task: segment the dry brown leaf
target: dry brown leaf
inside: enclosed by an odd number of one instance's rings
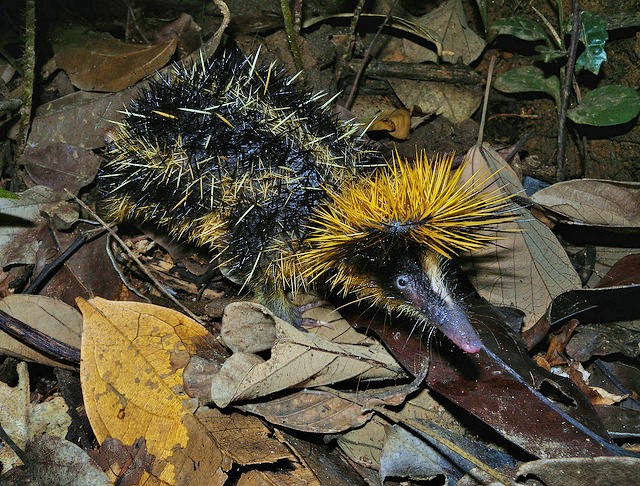
[[[383,446],[386,439],[386,429],[394,424],[379,415],[374,415],[373,419],[366,423],[363,427],[349,431],[343,434],[337,439],[337,443],[345,454],[354,462],[370,468],[379,469],[380,465],[380,459]]]
[[[150,304],[130,302],[115,302],[96,298],[89,301],[78,299],[78,305],[84,316],[84,330],[82,340],[81,380],[85,406],[96,437],[101,443],[108,437],[118,438],[123,444],[131,444],[140,437],[145,437],[148,451],[156,456],[151,479],[170,484],[222,484],[233,461],[194,414],[194,405],[183,390],[182,373],[191,356],[201,347],[206,347],[210,336],[200,324],[177,312]],[[199,467],[194,470],[194,462]]]
[[[321,484],[310,468],[303,469],[274,471],[265,470],[267,471],[251,470],[246,473],[242,474],[237,483],[238,486],[271,486],[275,485],[282,486],[293,486],[302,485],[311,486]]]
[[[271,430],[257,417],[238,413],[223,413],[216,409],[202,407],[196,412],[196,416],[210,434],[215,436],[221,448],[232,457],[235,462],[243,466],[259,464],[272,464],[278,461],[287,460],[292,464],[297,463],[298,459],[287,446],[274,438]]]
[[[0,310],[4,311],[13,317],[50,336],[74,347],[81,348],[82,317],[77,310],[61,301],[48,297],[36,295],[14,294],[6,297],[0,301]],[[0,331],[0,354],[8,355],[50,366],[71,369],[76,367],[63,365],[38,352]]]
[[[126,486],[140,483],[145,470],[150,471],[155,457],[147,452],[145,439],[143,437],[128,446],[122,444],[118,439],[110,438],[106,439],[97,450],[94,449],[89,451],[89,455],[99,466],[104,471],[108,471],[108,475],[111,479],[110,484],[116,483]]]
[[[47,223],[41,214],[45,213],[53,217],[54,221],[58,220],[65,225],[75,222],[78,216],[77,208],[66,201],[67,197],[44,186],[35,186],[19,194],[17,198],[0,198],[0,215],[5,220],[0,228],[0,263],[3,267],[15,264],[36,264],[36,254],[42,243],[39,232],[43,229],[48,230]]]
[[[629,485],[636,484],[640,467],[640,459],[636,457],[583,457],[579,458],[545,459],[521,463],[518,469],[518,476],[534,476],[541,480],[546,486],[586,485]]]
[[[461,0],[449,0],[416,21],[417,25],[429,29],[429,31],[437,33],[442,43],[442,59],[447,62],[456,63],[460,57],[465,64],[470,64],[480,56],[485,46],[485,41],[469,28]]]
[[[177,45],[177,37],[172,38],[162,43],[150,45],[128,44],[106,34],[75,27],[67,29],[61,34],[63,38],[57,39],[53,44],[57,65],[66,72],[74,85],[81,90],[115,92],[119,91],[132,85],[141,79],[155,72],[165,65],[172,57]]]
[[[63,398],[58,396],[42,403],[30,404],[30,390],[28,370],[25,362],[20,362],[17,367],[18,383],[16,387],[11,387],[0,381],[0,423],[7,434],[23,451],[28,441],[43,434],[62,438],[66,437],[71,421],[67,407]],[[10,447],[0,447],[0,461],[1,469],[5,472],[21,462]]]
[[[362,345],[346,344],[332,342],[311,333],[303,332],[279,319],[274,317],[276,327],[277,339],[269,360],[265,361],[255,355],[246,353],[236,353],[227,360],[218,374],[213,377],[212,384],[211,398],[219,407],[224,408],[234,401],[262,397],[289,388],[319,386],[351,379],[393,379],[403,375],[402,369],[380,344],[373,343],[363,336]],[[264,309],[258,312],[265,313],[269,312]],[[241,327],[243,332],[247,332],[247,328]],[[247,312],[253,311],[248,307]]]
[[[124,105],[128,105],[138,92],[140,87],[136,85],[128,89],[115,93],[92,93],[80,91],[75,92],[38,107],[29,134],[28,145],[33,147],[46,146],[54,141],[88,149],[94,149],[104,146],[108,131],[114,127],[114,123],[121,119],[122,115],[119,111]]]
[[[363,398],[358,394],[352,394],[354,399],[350,400],[327,391],[315,390],[304,390],[283,397],[272,399],[263,403],[256,402],[238,406],[241,409],[262,416],[272,424],[284,426],[288,428],[313,433],[339,433],[351,429],[360,427],[370,419],[373,413],[364,409],[361,403],[356,398]]]
[[[517,222],[501,225],[501,230],[505,230],[496,244],[474,253],[464,266],[467,274],[479,293],[492,304],[517,307],[526,313],[524,329],[528,328],[544,315],[553,298],[564,292],[581,287],[580,280],[565,251],[555,236],[548,227],[533,217],[529,211],[522,208]],[[474,146],[467,155],[470,161],[465,170],[469,173],[478,171],[482,173],[491,173],[493,182],[487,186],[489,190],[496,188],[506,194],[522,192],[522,187],[515,173],[494,150],[484,144],[481,148]]]
[[[442,116],[456,124],[468,119],[478,108],[482,100],[482,90],[469,87],[460,87],[443,83],[391,78],[387,80],[391,85],[395,93],[405,106],[413,110],[417,109],[422,113],[434,113]]]
[[[82,188],[94,181],[102,159],[93,152],[75,146],[53,142],[39,147],[27,146],[20,160],[20,164],[25,166],[27,185],[44,185],[56,191],[68,191],[75,195]]]
[[[26,452],[28,458],[30,474],[42,485],[77,485],[108,486],[113,484],[96,464],[82,448],[62,438],[48,435],[38,435],[28,444]]]
[[[640,226],[640,183],[614,181],[591,179],[582,179],[562,182],[554,184],[535,193],[531,199],[535,202],[557,211],[575,222],[592,225],[615,226]]]

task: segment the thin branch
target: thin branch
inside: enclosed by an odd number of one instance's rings
[[[357,26],[366,0],[359,0],[354,10],[354,13],[351,19],[349,30],[349,43],[343,52],[339,63],[336,70],[336,79],[339,80],[346,65],[351,56],[352,56],[356,41],[356,36]]]
[[[19,128],[18,144],[14,160],[17,161],[24,151],[26,146],[30,128],[35,74],[35,64],[36,60],[35,49],[36,22],[35,13],[35,0],[27,0],[25,6],[25,37],[24,50],[22,58],[23,80],[23,85],[22,104],[20,112],[21,117]]]
[[[140,269],[150,280],[157,288],[162,293],[185,313],[197,322],[201,324],[201,320],[172,295],[165,288],[150,272],[146,267],[128,247],[125,243],[106,222],[105,222],[81,200],[71,193],[67,191],[67,194],[74,198],[77,203],[84,209],[90,213],[93,218],[104,227],[109,234],[116,240],[131,259],[138,265]]]
[[[64,342],[50,336],[13,317],[0,309],[0,329],[18,341],[57,361],[66,362],[78,366],[80,362],[80,350]]]
[[[297,71],[301,72],[304,80],[304,68],[301,54],[297,39],[297,35],[295,31],[292,13],[289,4],[289,0],[281,0],[281,8],[283,15],[285,30],[295,66]]]
[[[566,163],[565,158],[566,144],[565,140],[566,118],[575,65],[579,35],[580,35],[580,19],[579,0],[573,0],[573,21],[568,60],[566,67],[565,75],[561,97],[561,105],[558,118],[558,139],[557,170],[556,174],[558,182],[566,179]]]
[[[365,51],[362,62],[354,80],[349,96],[345,104],[345,108],[350,109],[354,101],[356,91],[359,85],[363,73],[368,63],[376,41],[384,28],[392,17],[392,13],[398,1],[399,0],[395,0],[393,4],[389,9],[388,13],[384,20],[380,25],[371,42]]]
[[[44,267],[37,277],[33,280],[29,286],[23,293],[26,294],[36,294],[48,280],[52,275],[61,266],[80,248],[91,239],[98,237],[104,233],[104,229],[90,237],[87,233],[80,234],[58,257]]]
[[[480,127],[479,128],[477,141],[476,143],[478,147],[482,146],[483,141],[484,129],[486,120],[486,116],[488,107],[488,103],[492,81],[492,79],[496,61],[496,57],[495,55],[491,57],[490,64],[488,70],[483,103],[481,119]]]

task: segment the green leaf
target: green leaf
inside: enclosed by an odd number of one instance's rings
[[[497,20],[490,26],[489,31],[494,35],[511,35],[527,41],[533,41],[548,40],[547,34],[543,27],[535,21],[525,17],[519,16],[515,16]]]
[[[535,45],[535,50],[541,54],[535,58],[545,63],[548,63],[560,59],[566,58],[567,54],[566,50],[560,50],[554,49],[544,45]]]
[[[19,199],[19,196],[8,190],[0,188],[0,198],[7,199]]]
[[[581,22],[580,39],[584,45],[585,49],[576,61],[575,68],[576,72],[583,70],[587,70],[596,75],[598,74],[601,66],[607,59],[607,55],[605,51],[605,45],[608,38],[608,34],[606,28],[605,19],[599,15],[587,11],[583,11],[580,18]]]
[[[625,123],[636,117],[640,112],[640,95],[632,88],[619,85],[610,85],[597,88],[587,94],[580,105],[568,110],[567,115],[574,123],[596,126],[610,126]]]
[[[545,77],[542,70],[534,66],[525,66],[516,68],[510,70],[497,77],[494,84],[495,88],[501,91],[510,93],[531,92],[543,92],[552,96],[558,107],[560,104],[560,84],[557,76],[551,76]]]

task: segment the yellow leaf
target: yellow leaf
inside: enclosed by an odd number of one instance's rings
[[[190,357],[209,337],[208,332],[197,322],[175,311],[146,303],[108,301],[99,297],[88,301],[78,299],[77,304],[84,316],[84,326],[81,350],[81,375],[83,395],[87,413],[95,434],[101,444],[108,436],[118,438],[123,444],[131,444],[139,437],[145,436],[148,451],[156,456],[149,484],[222,484],[232,461],[194,415],[194,409],[183,389],[183,371]]]

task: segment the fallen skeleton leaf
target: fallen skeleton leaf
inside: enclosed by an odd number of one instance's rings
[[[296,460],[287,447],[273,438],[257,418],[205,409],[196,410],[195,401],[186,395],[183,388],[183,371],[191,356],[207,347],[213,348],[212,337],[201,325],[176,311],[145,303],[108,301],[100,298],[88,300],[78,299],[77,303],[84,317],[84,328],[82,342],[81,380],[86,411],[97,439],[101,443],[108,437],[116,438],[124,444],[132,444],[140,437],[145,437],[147,452],[156,456],[149,475],[143,478],[140,484],[223,484],[234,462],[253,464],[284,459]],[[250,430],[252,448],[264,451],[247,454],[249,440],[237,440],[243,430]]]

